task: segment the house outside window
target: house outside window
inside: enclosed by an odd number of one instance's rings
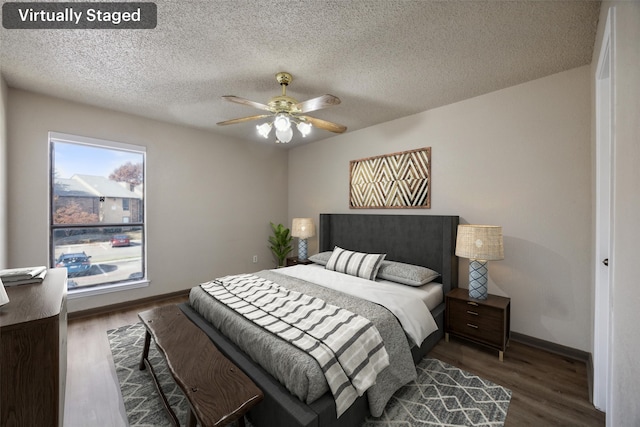
[[[52,267],[67,268],[69,297],[91,295],[148,285],[146,269],[145,184],[145,147],[52,132],[49,134],[50,156],[50,263]]]

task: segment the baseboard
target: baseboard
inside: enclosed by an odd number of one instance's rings
[[[591,354],[587,352],[569,347],[543,340],[522,334],[515,332],[511,332],[510,337],[511,340],[537,348],[566,357],[571,359],[580,361],[586,363],[590,360]]]
[[[104,314],[147,304],[153,302],[157,302],[183,296],[185,297],[189,296],[190,288],[187,289],[160,295],[148,297],[100,307],[68,313],[68,319],[70,320]]]

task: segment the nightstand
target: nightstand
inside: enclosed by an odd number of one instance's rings
[[[445,323],[445,340],[449,342],[449,334],[473,341],[477,343],[491,347],[499,351],[499,360],[503,362],[503,354],[510,338],[510,298],[491,295],[485,300],[481,300],[470,298],[467,289],[457,288],[446,294]]]
[[[286,266],[303,265],[312,264],[313,262],[308,259],[304,260],[299,260],[298,257],[288,257],[286,260]]]

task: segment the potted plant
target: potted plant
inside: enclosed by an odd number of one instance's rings
[[[281,224],[276,225],[271,222],[270,224],[273,231],[273,235],[269,236],[270,248],[278,262],[277,267],[283,267],[287,256],[292,250],[291,241],[292,243],[293,238],[290,234],[290,230]]]

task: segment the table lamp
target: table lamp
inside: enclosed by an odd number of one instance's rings
[[[294,218],[292,224],[292,229],[291,236],[299,239],[298,255],[298,259],[303,261],[307,259],[307,239],[315,235],[315,229],[312,218]]]
[[[455,252],[456,256],[469,259],[469,297],[476,299],[485,300],[488,296],[488,289],[487,280],[488,276],[487,261],[500,260],[504,259],[504,251],[503,244],[502,227],[498,226],[484,225],[459,225],[457,231],[456,249]]]

